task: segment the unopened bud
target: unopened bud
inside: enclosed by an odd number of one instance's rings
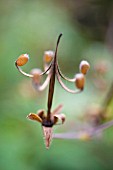
[[[25,65],[28,61],[29,59],[29,55],[27,54],[24,54],[20,55],[16,61],[17,66],[21,66]]]
[[[83,74],[81,73],[79,73],[75,75],[75,84],[77,88],[83,90],[85,82],[85,78]]]
[[[82,60],[79,66],[80,72],[84,74],[86,74],[88,71],[90,67],[89,63],[87,61],[83,60],[83,62]]]
[[[44,56],[44,62],[48,63],[51,62],[54,56],[54,51],[45,51]]]

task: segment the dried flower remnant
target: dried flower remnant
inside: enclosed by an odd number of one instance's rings
[[[19,58],[16,60],[15,64],[18,70],[24,75],[28,77],[32,78],[33,86],[34,86],[36,90],[41,91],[45,89],[48,84],[49,84],[48,99],[47,106],[47,110],[46,115],[44,110],[40,110],[37,114],[33,113],[30,113],[27,117],[28,119],[33,120],[34,120],[41,123],[43,131],[46,147],[47,148],[49,148],[52,138],[53,134],[52,129],[53,125],[59,124],[58,123],[60,120],[62,124],[65,122],[65,115],[61,113],[60,113],[62,106],[63,105],[59,105],[52,113],[51,110],[52,104],[54,91],[55,81],[55,76],[63,89],[71,93],[75,94],[80,92],[83,90],[84,86],[85,75],[89,68],[84,66],[84,62],[81,67],[85,67],[85,71],[83,75],[83,73],[80,73],[74,76],[75,77],[71,79],[64,76],[61,71],[59,67],[57,56],[58,47],[60,39],[62,35],[63,34],[60,34],[57,41],[55,52],[53,51],[45,51],[43,60],[44,62],[44,72],[43,72],[39,69],[32,69],[29,75],[26,73],[19,67],[22,66],[27,62],[25,61],[23,65],[18,64]],[[77,88],[76,90],[69,89],[64,83],[62,80],[62,78],[67,81],[75,83],[75,84]],[[47,74],[46,80],[42,83],[42,76],[44,75]],[[24,55],[23,54],[20,58],[24,60]]]
[[[53,125],[57,125],[60,121],[62,125],[65,121],[65,116],[62,112],[61,114],[60,111],[62,107],[62,105],[59,105],[52,113],[51,111],[51,116],[49,120],[48,119],[48,115],[44,113],[46,112],[43,110],[39,110],[37,114],[34,113],[30,113],[27,117],[28,119],[36,121],[40,123],[41,123],[44,137],[45,143],[46,148],[48,149],[51,143],[52,139],[53,133],[52,129]]]

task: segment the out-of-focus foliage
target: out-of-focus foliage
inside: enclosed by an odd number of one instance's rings
[[[65,112],[67,116],[67,124],[58,127],[53,130],[58,131],[62,131],[69,128],[70,129],[73,123],[69,124],[69,122],[74,122],[76,125],[77,117],[84,114],[86,108],[95,103],[101,104],[111,83],[113,78],[112,73],[112,62],[113,58],[112,53],[108,48],[108,44],[105,37],[110,37],[110,33],[103,38],[103,33],[100,28],[99,30],[102,34],[100,37],[101,41],[97,41],[98,38],[92,39],[85,33],[90,32],[90,33],[94,32],[96,36],[99,34],[97,29],[93,29],[95,25],[81,30],[79,26],[78,27],[77,12],[82,15],[82,11],[77,8],[78,1],[70,1],[72,5],[68,5],[67,1],[37,0],[29,1],[31,0],[1,0],[0,3],[0,54],[0,69],[1,73],[0,80],[0,149],[0,169],[3,170],[23,170],[66,169],[64,170],[72,169],[83,170],[87,169],[108,170],[112,169],[113,165],[113,136],[113,128],[106,130],[103,137],[101,139],[87,142],[74,140],[54,140],[49,151],[45,149],[41,132],[41,127],[36,123],[28,121],[26,118],[29,112],[35,112],[39,109],[46,108],[47,94],[47,90],[41,93],[36,92],[32,87],[29,79],[18,73],[14,65],[14,62],[20,54],[26,53],[30,54],[30,62],[23,68],[29,72],[32,67],[36,67],[43,68],[42,62],[44,51],[49,49],[54,51],[57,37],[62,31],[63,35],[60,43],[58,55],[59,57],[59,63],[64,74],[71,77],[77,72],[79,71],[78,65],[82,59],[86,59],[90,62],[91,68],[86,78],[86,84],[85,89],[81,94],[75,95],[69,94],[66,92],[56,83],[53,108],[62,103],[64,106],[63,112]],[[111,30],[111,20],[111,16],[106,6],[108,2],[99,1],[98,13],[96,13],[95,6],[98,1],[79,1],[79,4],[82,3],[83,14],[89,10],[86,10],[86,4],[89,8],[92,5],[94,17],[100,16],[103,7],[108,19],[107,22],[110,23],[106,25],[106,30]],[[103,77],[100,78],[96,65],[103,62],[107,63],[107,69]],[[91,18],[87,18],[88,22],[93,21],[90,14],[86,14]],[[110,115],[112,118],[112,103],[110,109]],[[100,21],[104,21],[104,16],[101,15]],[[103,81],[98,85],[101,78]],[[85,19],[84,27],[87,24]],[[104,34],[109,32],[104,31]],[[73,16],[75,16],[73,21]],[[99,21],[101,29],[101,24]],[[71,87],[68,83],[67,85]]]

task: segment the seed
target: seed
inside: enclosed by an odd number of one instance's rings
[[[29,59],[29,55],[27,54],[24,54],[20,55],[16,61],[17,66],[21,66],[25,65],[28,61]]]
[[[44,62],[48,63],[51,62],[54,56],[54,51],[45,51],[44,56]]]
[[[79,73],[75,75],[75,84],[77,88],[83,90],[85,82],[85,78],[83,74],[81,73]]]
[[[80,72],[84,74],[86,74],[88,71],[90,67],[89,63],[87,61],[83,60],[84,61],[81,61],[79,68],[80,68]]]

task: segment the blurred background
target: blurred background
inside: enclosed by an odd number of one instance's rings
[[[38,109],[47,109],[46,103],[47,101],[47,89],[41,93],[34,91],[30,78],[27,78],[20,74],[15,67],[14,63],[18,56],[24,53],[28,53],[30,56],[30,61],[23,68],[26,72],[30,72],[31,69],[37,67],[43,69],[43,55],[45,50],[54,50],[58,36],[62,31],[63,35],[59,47],[58,56],[60,68],[65,75],[72,78],[79,70],[79,64],[81,60],[86,60],[90,63],[91,68],[86,77],[86,83],[84,91],[82,93],[75,95],[65,92],[56,81],[54,99],[52,108],[54,109],[58,104],[64,104],[63,113],[65,113],[67,118],[64,125],[54,127],[54,133],[77,129],[76,128],[76,124],[78,121],[82,123],[83,119],[87,116],[87,109],[89,110],[91,106],[97,105],[101,106],[102,103],[106,95],[113,80],[112,68],[113,58],[113,0],[61,0],[9,0],[0,0],[0,50],[0,105],[0,170],[48,170],[59,169],[85,170],[89,169],[104,170],[108,170],[113,169],[113,128],[107,129],[100,139],[86,141],[80,140],[68,140],[54,139],[49,150],[46,150],[44,144],[41,126],[37,122],[27,121],[26,116],[31,112],[36,113]],[[109,108],[107,119],[112,119],[113,108],[113,104],[111,101]],[[67,82],[66,83],[67,86],[74,89],[75,87]]]

